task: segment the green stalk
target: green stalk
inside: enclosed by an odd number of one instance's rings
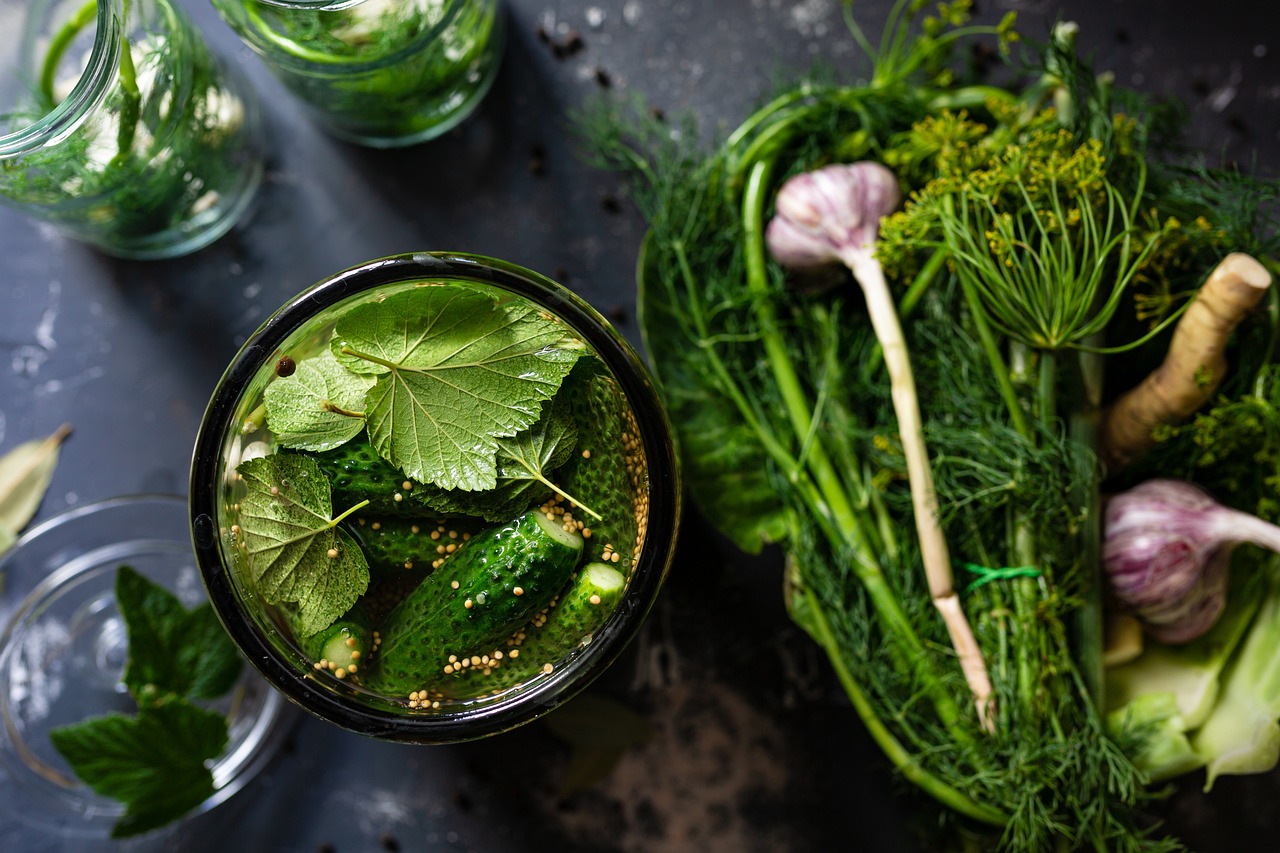
[[[250,0],[243,5],[247,15],[253,25],[268,42],[296,58],[311,62],[330,65],[345,64],[365,61],[352,57],[345,57],[326,52],[313,50],[276,32],[262,17],[258,12],[256,0]]]
[[[70,45],[83,29],[96,19],[97,11],[97,0],[88,0],[53,36],[46,52],[40,75],[40,90],[50,110],[57,105],[54,90],[56,72],[63,56]]]
[[[771,301],[767,282],[763,230],[764,188],[772,171],[772,162],[759,160],[751,169],[743,199],[743,236],[748,290],[756,297],[755,311],[762,330],[761,341],[793,427],[798,436],[806,436],[812,428],[811,408],[781,335]],[[809,458],[799,460],[812,471],[833,516],[843,529],[858,527],[854,512],[821,443],[811,445]]]
[[[819,640],[852,704],[875,742],[904,777],[944,805],[965,816],[995,826],[1002,826],[1008,823],[1009,815],[993,807],[978,802],[923,768],[909,751],[905,749],[875,712],[873,706],[845,664],[821,605],[812,590],[806,586],[804,592]]]
[[[964,297],[970,309],[970,316],[982,347],[988,359],[1002,399],[1006,406],[1012,426],[1021,435],[1029,439],[1032,437],[1028,427],[1023,409],[1010,376],[1010,372],[1000,351],[999,345],[988,323],[985,310],[980,301],[971,280],[966,275],[960,274],[959,279]]]
[[[1024,723],[1028,725],[1037,720],[1035,694],[1039,679],[1038,673],[1039,651],[1024,640],[1016,643],[1017,693]],[[1014,564],[1036,566],[1040,561],[1040,555],[1027,519],[1021,507],[1014,505],[1012,522],[1013,540],[1011,549]],[[1037,603],[1036,585],[1031,579],[1021,578],[1012,582],[1012,600],[1019,633],[1033,634],[1036,617],[1035,610]],[[1024,382],[1028,379],[1027,370],[1031,354],[1025,345],[1012,341],[1010,348],[1013,375]],[[1011,413],[1021,406],[1016,401]],[[1034,435],[1027,435],[1034,442]]]
[[[118,61],[118,77],[123,100],[121,107],[117,132],[117,153],[111,160],[111,167],[119,167],[127,158],[132,148],[141,112],[141,98],[130,44],[126,33],[120,36],[120,57]],[[54,89],[57,70],[67,50],[77,37],[97,16],[97,0],[89,0],[54,34],[45,55],[40,74],[40,91],[50,110],[57,106]],[[122,23],[127,26],[128,8],[126,3]]]
[[[114,167],[119,167],[126,161],[132,149],[138,123],[141,116],[141,95],[137,82],[137,77],[132,55],[132,50],[127,34],[121,34],[121,54],[119,64],[119,78],[123,100],[117,132],[117,153],[110,163]],[[125,28],[127,29],[128,7],[126,2],[124,9]]]
[[[755,132],[757,128],[776,114],[793,105],[807,99],[812,95],[814,87],[810,83],[806,82],[795,89],[776,98],[771,102],[760,108],[743,122],[726,140],[724,146],[725,150],[733,150]]]
[[[1098,714],[1103,715],[1106,709],[1105,678],[1103,663],[1104,641],[1103,584],[1101,550],[1101,497],[1097,474],[1092,470],[1076,471],[1075,482],[1085,484],[1083,497],[1089,511],[1077,536],[1077,552],[1085,581],[1081,604],[1075,612],[1075,635],[1081,676]],[[1070,438],[1082,446],[1092,448],[1097,447],[1097,439],[1103,367],[1099,356],[1082,351],[1077,358],[1085,393],[1082,410],[1073,414],[1069,423]]]

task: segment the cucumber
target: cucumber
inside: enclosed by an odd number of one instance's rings
[[[282,451],[302,454],[314,459],[329,482],[335,507],[348,507],[368,500],[364,514],[385,518],[429,519],[467,517],[481,518],[491,523],[501,523],[550,496],[552,491],[535,480],[518,480],[515,487],[488,491],[470,491],[462,489],[447,489],[431,483],[418,483],[407,478],[402,471],[379,455],[364,432],[336,448],[320,452],[293,450]]]
[[[544,620],[538,619],[513,635],[499,649],[503,655],[484,667],[468,667],[455,677],[466,684],[450,690],[454,696],[467,692],[476,696],[506,688],[548,671],[604,625],[622,598],[626,578],[615,567],[594,561],[584,567],[575,577],[556,605],[547,610]]]
[[[367,500],[370,504],[362,511],[367,515],[381,517],[436,518],[440,513],[426,503],[424,489],[406,478],[400,470],[380,456],[369,443],[366,433],[361,432],[358,436],[331,450],[320,452],[285,450],[281,452],[296,452],[314,459],[329,482],[334,506],[343,509]]]
[[[382,640],[374,667],[363,676],[365,685],[388,696],[403,698],[421,691],[438,692],[457,661],[490,655],[509,635],[550,604],[568,582],[581,556],[584,541],[576,531],[567,531],[540,510],[531,510],[502,525],[492,527],[473,537],[426,578],[377,625]]]
[[[297,638],[302,652],[312,661],[315,670],[327,670],[340,679],[359,672],[367,665],[374,648],[372,624],[366,609],[358,603],[342,617],[325,629],[312,635]]]
[[[468,519],[452,519],[446,520],[366,515],[362,514],[343,521],[342,527],[353,536],[366,558],[372,579],[412,574],[425,575],[474,535],[483,529],[479,523]]]
[[[612,563],[626,575],[632,568],[635,556],[642,547],[648,518],[648,471],[643,448],[639,442],[639,431],[625,394],[614,378],[593,360],[580,360],[562,387],[561,394],[568,394],[572,413],[578,424],[579,446],[582,450],[557,471],[557,485],[604,517],[590,520],[591,535],[587,543],[587,559]]]

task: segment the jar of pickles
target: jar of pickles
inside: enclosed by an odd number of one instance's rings
[[[222,17],[328,130],[342,139],[373,147],[400,147],[437,137],[467,117],[487,93],[499,67],[504,39],[504,20],[497,0],[212,0]]]

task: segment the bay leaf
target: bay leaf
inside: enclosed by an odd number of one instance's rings
[[[15,538],[33,517],[50,485],[58,460],[61,443],[70,432],[70,425],[64,425],[45,438],[23,442],[0,457],[0,530],[0,551],[12,544],[11,540],[6,544],[6,532]]]

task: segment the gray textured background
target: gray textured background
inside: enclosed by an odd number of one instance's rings
[[[400,151],[373,152],[333,141],[314,127],[201,0],[181,0],[218,50],[241,60],[266,103],[273,148],[267,181],[253,217],[210,248],[175,262],[125,262],[106,258],[8,210],[0,209],[0,448],[48,432],[64,421],[75,425],[40,519],[81,502],[137,492],[183,492],[192,442],[205,401],[237,346],[284,299],[332,272],[380,255],[423,249],[463,250],[498,256],[559,278],[607,314],[636,343],[632,270],[643,227],[617,177],[584,166],[567,133],[571,113],[599,90],[602,70],[617,91],[642,93],[671,115],[692,111],[708,129],[733,127],[780,82],[820,59],[851,78],[866,70],[833,0],[509,0],[506,61],[492,93],[472,119],[439,141]],[[782,615],[776,555],[748,562],[728,549],[690,516],[670,584],[638,643],[596,688],[647,714],[655,733],[647,745],[628,751],[608,779],[587,791],[561,797],[568,749],[539,723],[482,743],[432,748],[393,747],[302,719],[276,762],[233,802],[161,836],[111,849],[206,851],[726,851],[911,850],[892,777],[814,649]],[[1193,142],[1216,155],[1280,168],[1280,13],[1277,4],[1138,0],[984,1],[980,12],[991,18],[1017,7],[1035,35],[1058,15],[1080,22],[1082,48],[1125,85],[1186,100],[1195,124]],[[1273,775],[1220,782],[1209,799],[1196,794],[1194,779],[1167,807],[1173,826],[1201,851],[1232,851],[1251,841],[1273,850],[1280,779]],[[85,850],[0,823],[0,851]],[[888,3],[867,1],[854,7],[867,32],[878,33]],[[538,30],[558,41],[577,31],[585,47],[570,57],[557,57]]]

